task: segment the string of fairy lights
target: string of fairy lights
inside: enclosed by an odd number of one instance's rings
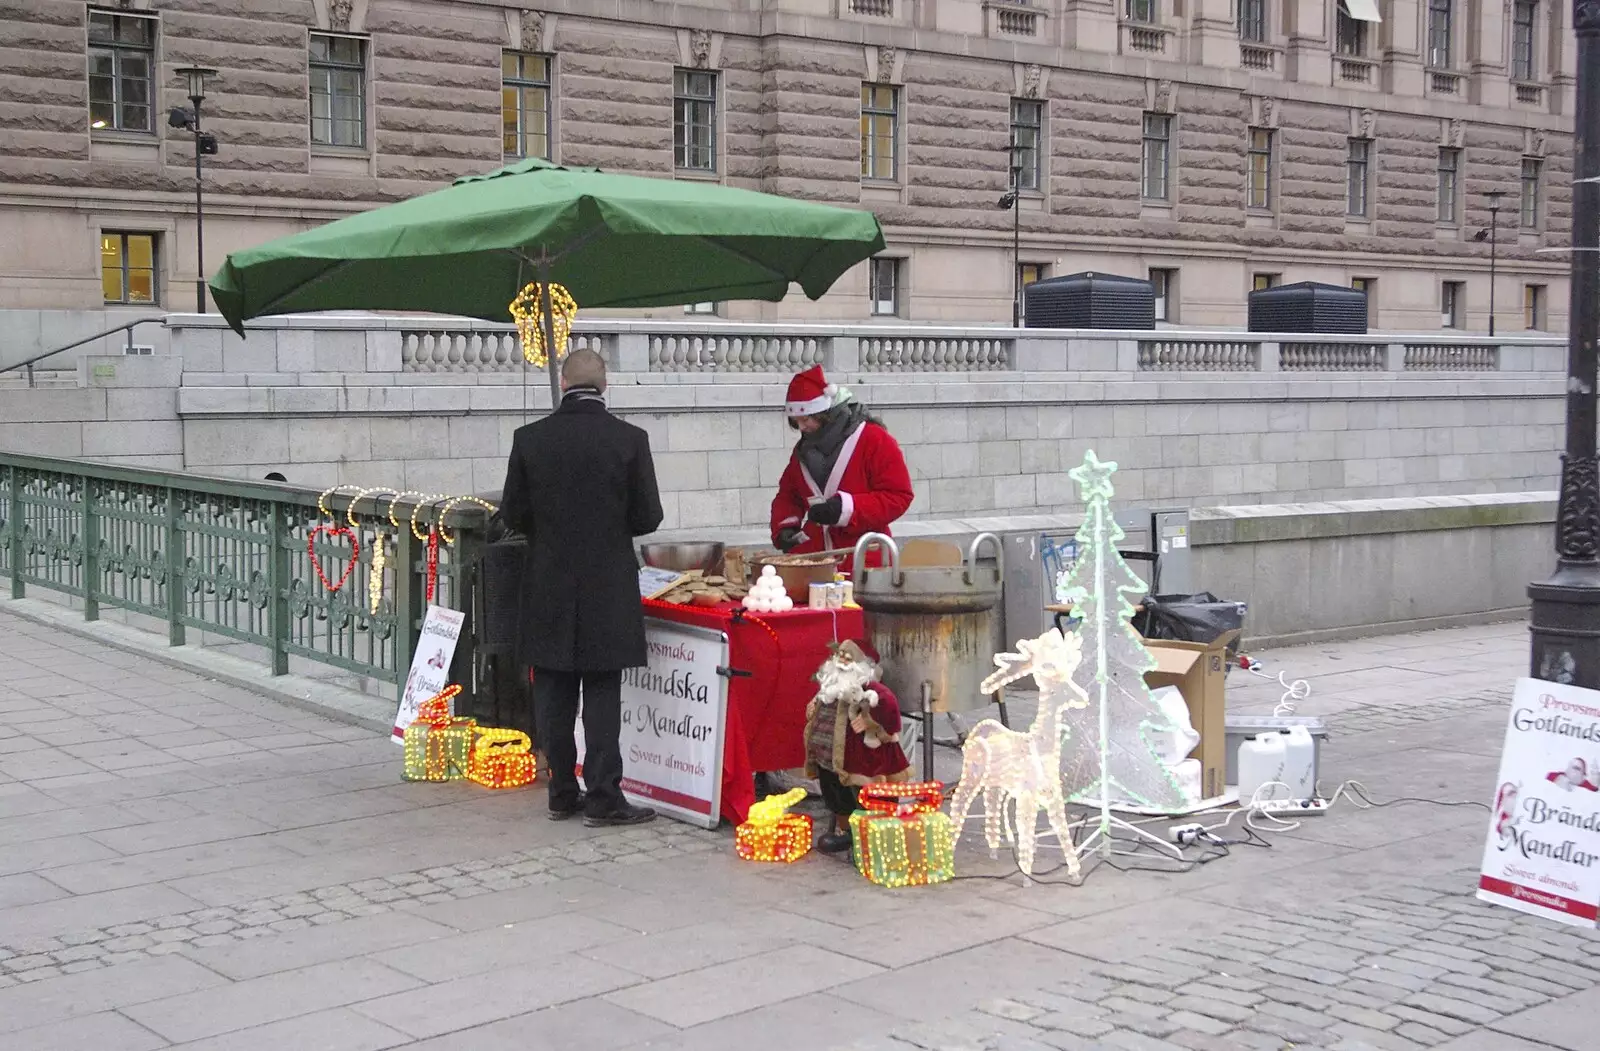
[[[317,498],[317,509],[327,522],[320,522],[307,532],[307,552],[315,575],[329,594],[337,594],[347,585],[360,560],[363,532],[369,527],[372,532],[370,565],[367,576],[367,609],[375,615],[381,607],[386,576],[390,538],[381,525],[385,520],[397,536],[407,527],[416,541],[425,545],[425,601],[432,606],[438,597],[438,567],[441,548],[455,544],[456,538],[445,525],[452,510],[464,504],[476,505],[492,515],[498,507],[481,497],[341,484],[324,489]],[[345,490],[353,490],[342,520],[329,505],[330,497]],[[342,573],[335,580],[323,566],[324,557],[341,558],[345,564]],[[405,502],[412,504],[409,515],[403,524],[397,509]],[[364,517],[358,508],[362,500],[371,500],[371,507]],[[346,550],[339,547],[340,540],[349,546]],[[387,497],[387,511],[381,507]]]

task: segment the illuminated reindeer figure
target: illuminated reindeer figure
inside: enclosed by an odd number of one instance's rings
[[[1019,868],[1025,874],[1032,874],[1038,811],[1044,810],[1065,854],[1069,876],[1079,875],[1079,861],[1068,831],[1060,769],[1063,730],[1061,716],[1063,709],[1088,707],[1087,696],[1071,679],[1081,660],[1080,640],[1053,629],[1035,639],[1018,641],[1018,654],[1002,653],[994,657],[998,670],[983,681],[981,688],[986,694],[1031,675],[1040,687],[1040,700],[1034,720],[1027,734],[1012,730],[992,719],[985,719],[971,729],[964,744],[962,774],[951,801],[951,817],[959,834],[971,805],[981,791],[985,808],[985,838],[991,851],[999,849],[1006,803],[1014,803],[1013,828]]]

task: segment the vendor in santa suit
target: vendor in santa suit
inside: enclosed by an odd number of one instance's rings
[[[904,514],[914,499],[909,473],[898,443],[847,389],[829,383],[819,365],[793,376],[788,387],[785,406],[790,426],[801,433],[772,504],[771,529],[774,545],[784,552],[804,553],[853,547],[862,535],[872,532],[890,534],[890,526]],[[868,554],[869,564],[878,565],[881,553],[875,549]]]

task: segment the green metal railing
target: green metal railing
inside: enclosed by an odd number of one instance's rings
[[[0,452],[0,579],[9,579],[11,598],[24,598],[30,585],[80,600],[85,620],[97,620],[103,608],[118,608],[166,622],[171,646],[185,645],[192,631],[260,647],[274,676],[288,673],[290,658],[300,658],[384,683],[401,684],[407,673],[425,609],[427,543],[414,537],[410,520],[415,505],[402,501],[393,512],[401,528],[391,526],[391,492],[372,492],[358,500],[354,517],[361,550],[338,592],[326,589],[312,565],[307,539],[319,525],[335,525],[317,508],[318,492],[284,484],[248,482]],[[475,505],[458,505],[443,520],[452,543],[439,545],[436,603],[472,611],[487,514]],[[349,540],[322,533],[315,546],[330,580],[337,582],[349,564]],[[370,604],[370,572],[378,535],[384,535],[388,558],[375,611]],[[347,526],[353,492],[346,488],[326,499],[339,525]],[[472,667],[471,616],[457,651],[457,666]],[[439,505],[425,505],[416,517],[423,534],[438,520]]]

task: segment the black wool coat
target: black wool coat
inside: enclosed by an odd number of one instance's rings
[[[611,415],[602,402],[568,396],[554,414],[516,430],[500,510],[507,523],[526,535],[528,543],[519,606],[518,657],[524,665],[558,671],[615,671],[648,663],[633,538],[656,531],[664,518],[647,433]]]

